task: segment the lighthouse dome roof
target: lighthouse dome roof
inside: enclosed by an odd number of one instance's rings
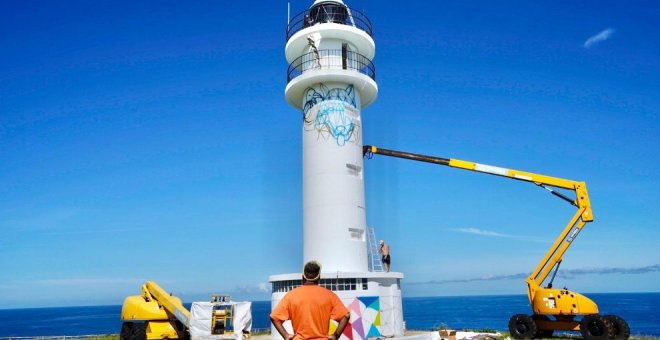
[[[315,0],[311,7],[313,7],[317,5],[317,4],[324,3],[333,3],[340,4],[345,6],[344,2],[341,0]]]

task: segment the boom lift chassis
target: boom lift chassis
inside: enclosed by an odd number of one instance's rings
[[[559,289],[551,288],[564,254],[586,224],[593,221],[592,211],[585,182],[581,182],[527,172],[454,159],[436,157],[406,152],[384,149],[366,144],[363,148],[363,155],[368,158],[376,154],[447,166],[464,170],[468,170],[533,183],[545,189],[555,196],[576,207],[577,211],[538,265],[526,280],[528,287],[528,297],[533,311],[532,315],[516,314],[509,321],[509,331],[515,339],[552,337],[554,330],[579,331],[585,339],[627,339],[631,333],[627,322],[616,315],[600,315],[597,305],[589,298],[565,288]],[[555,188],[571,190],[575,192],[575,200],[554,189]],[[553,273],[547,285],[542,287],[543,282]],[[577,320],[576,316],[582,316],[581,320]]]

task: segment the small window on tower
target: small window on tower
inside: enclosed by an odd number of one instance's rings
[[[346,163],[346,167],[348,171],[348,174],[354,176],[361,178],[362,178],[362,167],[358,166],[359,165],[348,163]]]
[[[353,228],[349,228],[348,230],[350,235],[350,238],[353,240],[360,241],[364,241],[364,229]]]
[[[348,44],[346,43],[342,43],[342,69],[346,70],[347,69],[348,57]]]

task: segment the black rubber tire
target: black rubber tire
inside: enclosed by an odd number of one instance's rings
[[[131,330],[131,340],[146,340],[146,334],[147,324],[148,323],[145,322],[141,323],[134,323]]]
[[[120,340],[131,340],[131,332],[133,323],[129,322],[123,322],[122,325],[120,335]]]
[[[538,330],[535,336],[537,338],[541,339],[545,339],[552,338],[554,334],[554,330]]]
[[[176,320],[175,323],[175,328],[177,329],[177,333],[181,335],[182,335],[182,340],[189,340],[191,339],[189,331],[180,321]]]
[[[618,316],[614,315],[605,315],[604,317],[606,321],[610,322],[612,325],[614,330],[614,334],[613,339],[620,340],[627,340],[630,336],[630,329],[626,321],[622,318]]]
[[[585,340],[607,340],[613,338],[614,334],[614,329],[611,323],[602,316],[597,314],[585,315],[580,323],[580,332]]]
[[[553,334],[554,334],[554,330],[550,329],[546,329],[544,330],[538,329],[537,325],[537,330],[535,336],[535,338],[552,338]],[[548,316],[539,314],[535,314],[531,317],[535,320],[549,321],[551,320]]]
[[[515,314],[510,320],[508,325],[511,336],[516,339],[533,339],[537,332],[537,327],[534,321],[530,316],[523,314]]]

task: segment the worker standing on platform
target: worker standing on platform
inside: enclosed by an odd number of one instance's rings
[[[390,271],[390,264],[391,262],[389,245],[388,245],[382,240],[380,240],[380,247],[379,251],[382,255],[382,260],[384,267],[385,271],[388,272]]]
[[[319,286],[321,266],[317,261],[310,261],[304,265],[302,276],[303,285],[294,289],[286,294],[270,315],[271,321],[284,340],[305,340],[309,339],[336,340],[340,337],[350,318],[349,312],[336,294],[326,288]],[[340,323],[333,334],[329,335],[329,325],[331,319]],[[281,324],[287,320],[291,320],[294,334],[290,334]]]

